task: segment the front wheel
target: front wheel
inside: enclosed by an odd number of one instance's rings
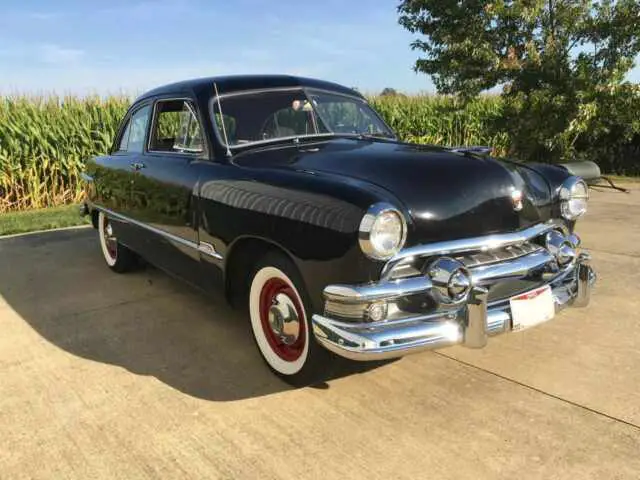
[[[330,354],[316,343],[312,337],[307,295],[297,269],[286,257],[274,253],[266,255],[255,270],[252,278],[249,296],[249,310],[252,329],[257,346],[264,360],[272,371],[288,383],[297,386],[308,385],[321,380],[328,374],[332,360]]]
[[[110,220],[104,212],[100,211],[98,217],[98,228],[100,245],[106,264],[114,271],[120,273],[125,273],[135,268],[138,264],[138,260],[136,254],[120,243],[115,234]]]

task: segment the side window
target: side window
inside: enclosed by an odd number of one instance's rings
[[[181,100],[158,101],[156,107],[155,122],[151,137],[150,150],[155,151],[186,153],[200,153],[204,151],[203,131],[193,106],[190,102]]]
[[[126,152],[141,153],[143,150],[145,136],[149,119],[150,108],[149,106],[145,106],[136,111],[127,122],[119,143],[117,152]]]
[[[130,129],[127,151],[129,152],[142,153],[144,146],[144,142],[146,135],[147,127],[149,120],[150,106],[145,106],[137,111],[132,117],[128,129]]]
[[[130,127],[131,123],[130,120],[128,120],[125,128],[119,143],[118,151],[122,152],[126,152],[128,147],[129,136],[130,132]]]

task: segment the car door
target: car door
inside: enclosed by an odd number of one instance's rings
[[[198,163],[208,161],[201,123],[193,99],[188,98],[159,98],[154,102],[152,120],[147,144],[144,153],[140,155],[136,166],[137,170],[132,192],[132,218],[146,229],[141,240],[144,244],[137,250],[154,264],[194,284],[198,284],[200,270],[199,261],[195,190],[198,182]]]
[[[137,229],[127,219],[132,216],[132,192],[137,170],[137,165],[142,154],[151,113],[151,102],[142,102],[132,106],[122,123],[112,149],[109,155],[95,158],[87,167],[89,175],[93,177],[96,190],[95,201],[96,205],[107,213],[112,219],[120,241],[132,248],[136,249]]]

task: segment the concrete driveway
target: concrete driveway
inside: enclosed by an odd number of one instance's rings
[[[219,300],[206,298],[152,268],[126,276],[112,274],[103,263],[93,229],[66,231],[0,240],[0,478],[125,478],[325,478],[443,478],[482,479],[487,478],[596,479],[640,478],[640,187],[635,185],[632,193],[593,192],[591,210],[578,229],[593,254],[600,281],[588,309],[565,311],[552,322],[521,333],[494,338],[486,349],[477,351],[454,348],[409,357],[388,364],[348,369],[322,386],[293,390],[270,374],[253,346],[245,318]]]

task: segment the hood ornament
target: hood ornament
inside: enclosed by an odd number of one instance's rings
[[[521,211],[523,208],[523,194],[521,190],[514,189],[511,193],[511,198],[513,207],[515,212]]]

